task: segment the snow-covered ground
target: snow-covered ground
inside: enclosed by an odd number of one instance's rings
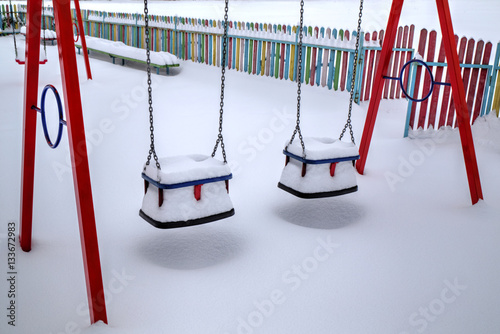
[[[46,146],[40,122],[37,131],[33,247],[29,254],[16,249],[16,327],[8,325],[7,225],[13,221],[19,230],[19,213],[24,67],[14,63],[13,37],[0,37],[1,90],[0,133],[0,257],[3,277],[0,282],[0,333],[185,333],[189,334],[236,333],[302,334],[359,333],[497,333],[500,326],[500,242],[500,121],[493,116],[478,120],[472,128],[485,200],[472,207],[458,131],[448,130],[433,133],[415,133],[415,139],[402,139],[406,110],[406,101],[382,101],[365,173],[358,177],[359,192],[340,197],[315,200],[300,200],[277,188],[285,158],[281,152],[295,125],[296,84],[232,71],[226,72],[224,138],[233,173],[229,191],[237,214],[226,220],[179,230],[156,230],[138,216],[143,196],[142,168],[150,146],[144,65],[114,66],[108,57],[94,55],[90,59],[94,80],[87,81],[82,56],[77,56],[88,145],[95,208],[109,323],[89,326],[80,242],[66,131],[57,151]],[[161,156],[197,153],[210,154],[217,136],[220,86],[220,68],[181,61],[181,68],[171,69],[171,76],[153,74],[157,153]],[[306,136],[338,137],[347,116],[348,94],[303,85],[302,130]],[[47,45],[48,63],[40,67],[40,91],[48,82],[62,90],[56,46]],[[359,144],[368,103],[353,108],[353,127]],[[187,1],[161,4],[190,7],[182,15],[212,17],[195,11],[203,5]],[[53,108],[48,118],[51,133],[55,133],[56,112]],[[467,35],[483,37],[481,29],[469,28]],[[250,6],[251,2],[233,2],[237,6]]]

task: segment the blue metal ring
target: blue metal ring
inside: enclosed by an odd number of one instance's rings
[[[57,148],[61,140],[62,136],[63,125],[66,123],[63,119],[63,112],[61,100],[57,90],[54,86],[49,84],[44,87],[41,97],[41,110],[40,108],[41,115],[41,119],[45,138],[49,147],[53,148],[53,149]],[[46,94],[49,89],[53,92],[57,102],[59,117],[59,124],[57,137],[55,142],[53,144],[50,138],[47,127],[45,113],[45,100]]]
[[[428,99],[432,93],[434,88],[434,86],[436,83],[433,76],[432,72],[430,68],[424,61],[417,59],[412,59],[405,64],[401,70],[399,79],[400,86],[403,92],[407,98],[414,102],[422,102]],[[403,83],[403,75],[406,68],[414,62],[416,62],[420,64],[425,67],[430,76],[431,82],[431,86],[429,91],[426,96],[420,99],[414,98],[409,95],[406,90]]]

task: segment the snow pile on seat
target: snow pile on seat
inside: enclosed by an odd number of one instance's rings
[[[347,157],[357,157],[359,154],[357,147],[351,142],[343,142],[343,141],[331,138],[309,137],[304,137],[305,153],[305,158],[309,160],[316,160],[333,159]],[[299,140],[295,140],[287,146],[287,151],[298,156],[303,157],[303,150]]]
[[[146,50],[130,46],[118,41],[112,41],[95,37],[85,36],[87,48],[97,50],[117,56],[127,58],[134,59],[145,62],[147,61]],[[159,52],[155,51],[151,51],[150,54],[151,64],[160,66],[169,65],[179,65],[179,61],[176,56],[164,51]],[[81,41],[79,40],[75,44],[81,47]]]
[[[144,197],[142,207],[142,211],[151,218],[162,223],[175,222],[192,220],[215,215],[227,212],[233,209],[233,205],[226,189],[224,180],[217,182],[204,184],[201,188],[201,197],[198,202],[194,196],[193,186],[174,189],[167,189],[163,190],[164,201],[161,207],[158,206],[158,188],[150,185]]]
[[[330,163],[316,164],[307,164],[305,176],[302,176],[302,162],[292,158],[284,168],[280,179],[280,183],[296,191],[307,194],[329,192],[355,187],[357,185],[356,172],[351,160],[336,163],[334,178],[330,173]],[[306,159],[311,160],[320,160],[353,157],[353,160],[357,159],[359,154],[357,148],[354,144],[328,138],[320,138],[304,137]],[[296,140],[288,146],[288,152],[303,157],[302,148],[300,141]]]
[[[233,205],[227,191],[225,181],[202,184],[200,200],[196,199],[194,195],[194,186],[163,190],[163,196],[164,200],[162,206],[158,206],[158,188],[150,184],[144,197],[141,209],[146,215],[155,220],[162,223],[185,221],[207,217],[227,212],[233,209]],[[202,155],[188,155],[160,159],[161,171],[156,168],[154,161],[144,168],[144,172],[147,176],[164,184],[174,184],[230,175],[231,171],[227,164],[210,157]]]
[[[149,177],[163,184],[174,184],[210,178],[215,178],[230,175],[231,171],[228,165],[214,158],[205,155],[197,154],[191,154],[193,155],[177,156],[164,158],[160,158],[159,161],[161,168],[160,170],[156,168],[154,161],[144,167],[144,173]]]

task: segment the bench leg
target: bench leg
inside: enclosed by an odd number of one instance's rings
[[[126,65],[125,64],[125,59],[122,59],[122,66]]]
[[[169,75],[169,68],[167,65],[166,70],[166,74]]]

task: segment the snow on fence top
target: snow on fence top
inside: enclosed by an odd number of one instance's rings
[[[279,42],[284,42],[297,43],[298,39],[297,26],[261,23],[230,21],[229,35],[245,38],[259,38]],[[166,16],[150,15],[149,26],[156,28],[167,29],[184,32],[207,33],[217,35],[223,35],[223,24],[221,20],[214,20]],[[355,47],[354,39],[344,39],[337,35],[337,29],[313,27],[304,27],[303,34],[303,45],[326,46],[346,49],[352,51]],[[112,24],[144,27],[144,14],[118,13],[110,13],[101,11],[87,10],[82,10],[83,16],[85,22]],[[52,7],[47,7],[42,11],[47,19],[53,19],[54,14]],[[380,47],[379,41],[366,41],[364,47]],[[19,13],[26,13],[26,5],[19,5]]]
[[[269,24],[229,21],[230,26],[228,32],[229,36],[235,36],[245,38],[258,38],[275,41],[297,43],[298,39],[297,26]],[[166,16],[150,15],[149,26],[156,28],[167,29],[184,32],[208,33],[214,35],[223,35],[223,24],[221,20],[196,19],[171,16]],[[343,40],[334,36],[331,28],[304,27],[303,43],[306,44],[322,46],[328,46],[353,50],[355,46],[354,40]],[[109,13],[97,11],[88,11],[85,20],[92,22],[112,24],[138,26],[143,27],[145,23],[143,14],[116,13]],[[369,41],[364,45],[367,47],[380,47],[379,41]]]
[[[229,21],[229,30],[227,67],[239,71],[293,81],[297,80],[298,39],[297,26],[263,23]],[[303,83],[349,92],[353,72],[355,31],[307,26],[303,31]],[[182,59],[217,66],[221,66],[223,23],[219,20],[200,19],[172,16],[150,15],[151,35],[151,50],[156,51],[167,51]],[[500,70],[500,42],[495,53],[492,44],[456,36],[461,65],[464,73],[464,83],[468,88],[468,103],[471,109],[471,122],[492,110],[500,110],[500,82],[498,74]],[[120,42],[139,48],[145,48],[144,14],[114,13],[83,9],[84,28],[87,35]],[[423,29],[417,34],[413,25],[399,28],[391,59],[388,76],[397,77],[406,62],[419,55],[429,64],[435,77],[445,81],[447,74],[446,64],[436,49],[441,43],[433,37],[427,41],[427,30]],[[454,126],[456,121],[448,87],[437,87],[429,103],[415,104],[409,103],[407,128],[427,127],[438,128],[444,125]],[[362,32],[358,72],[355,79],[354,96],[356,102],[370,100],[373,81],[384,35],[382,31]],[[404,84],[414,87],[414,96],[421,96],[429,83],[421,68],[413,66],[403,78]],[[405,98],[397,81],[385,80],[383,98]],[[50,28],[53,21],[51,9],[45,9],[46,26]],[[432,31],[429,36],[434,36],[436,32]],[[19,6],[22,12],[26,6]]]

